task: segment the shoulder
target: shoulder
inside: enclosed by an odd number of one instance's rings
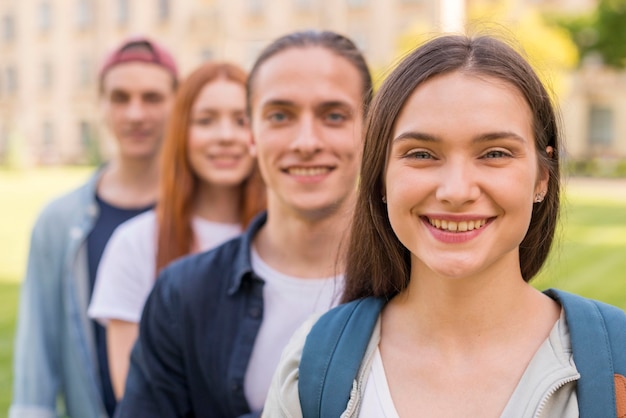
[[[41,211],[38,216],[34,226],[34,233],[44,230],[57,231],[64,229],[76,224],[82,220],[84,216],[95,215],[97,209],[95,205],[95,179],[91,179],[77,188],[54,199],[47,203]]]
[[[111,242],[112,246],[118,246],[123,242],[127,247],[129,245],[134,246],[138,245],[142,247],[147,246],[153,249],[156,237],[156,215],[153,210],[149,210],[134,217],[122,223],[115,229],[111,238]]]
[[[223,292],[233,277],[241,273],[237,265],[237,260],[243,251],[250,251],[244,245],[240,236],[213,249],[199,253],[185,256],[174,261],[162,271],[157,280],[157,285],[164,290],[192,295],[207,295],[214,296],[214,292]]]

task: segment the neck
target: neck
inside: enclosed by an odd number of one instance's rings
[[[196,193],[194,205],[194,214],[207,220],[220,223],[236,224],[241,222],[242,191],[240,186],[219,187],[201,182]]]
[[[352,201],[323,216],[308,217],[292,212],[281,211],[272,199],[268,197],[268,220],[255,239],[254,245],[260,256],[267,264],[281,272],[295,277],[308,278],[319,278],[336,276],[344,271],[344,254],[352,211]]]
[[[136,208],[146,206],[155,203],[158,191],[158,163],[156,157],[140,159],[122,158],[120,157],[112,160],[106,167],[103,173],[97,188],[98,195],[104,200],[111,204],[121,207],[130,208]]]

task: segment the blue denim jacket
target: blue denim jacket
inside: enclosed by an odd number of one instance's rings
[[[65,413],[73,418],[100,418],[106,416],[100,394],[99,379],[92,324],[86,314],[90,291],[86,251],[86,239],[98,215],[95,193],[99,173],[95,173],[83,186],[50,203],[41,213],[33,229],[26,273],[21,290],[15,348],[13,394],[12,406],[8,415],[12,418],[45,418],[58,416],[61,412],[57,407],[59,397],[65,405]]]
[[[141,320],[139,338],[132,352],[130,369],[126,384],[124,398],[117,408],[116,418],[158,417],[191,417],[226,418],[259,416],[260,411],[251,412],[244,394],[244,377],[263,316],[263,280],[251,270],[251,248],[253,237],[266,220],[264,213],[255,219],[244,234],[211,251],[189,256],[174,262],[162,271],[145,305]]]

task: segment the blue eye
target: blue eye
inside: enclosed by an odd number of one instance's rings
[[[326,119],[330,122],[337,123],[345,121],[347,119],[345,115],[341,113],[337,112],[334,112],[327,114]]]
[[[419,160],[430,159],[434,157],[428,152],[426,151],[415,151],[407,154],[406,157]]]
[[[273,112],[268,115],[267,119],[273,122],[277,122],[278,123],[286,121],[288,118],[287,114],[284,112]]]

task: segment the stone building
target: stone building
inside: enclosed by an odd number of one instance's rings
[[[277,36],[296,29],[313,28],[333,29],[349,36],[364,50],[372,69],[384,69],[397,58],[399,38],[415,27],[435,29],[443,27],[454,29],[454,19],[463,19],[461,0],[125,0],[2,0],[0,4],[0,162],[14,160],[22,164],[83,163],[93,161],[110,150],[111,143],[98,118],[97,70],[102,56],[126,35],[140,34],[154,37],[174,51],[183,75],[207,59],[231,60],[248,68],[261,48]],[[624,141],[626,130],[626,88],[618,91],[610,86],[614,81],[623,84],[623,76],[616,75],[613,81],[607,80],[606,96],[594,87],[577,89],[566,114],[566,123],[573,138],[571,154],[583,156],[600,141],[603,152],[626,156]],[[567,5],[593,0],[544,0],[552,7],[560,1]],[[447,17],[443,11],[446,4],[457,8]],[[601,139],[595,136],[596,125],[602,127]],[[609,122],[612,128],[603,128]]]

